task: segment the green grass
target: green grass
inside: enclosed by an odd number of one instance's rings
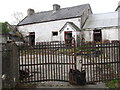
[[[21,56],[24,55],[22,56],[27,55],[39,55],[37,54],[42,55],[47,54],[45,55],[50,54],[58,54],[59,51],[59,54],[65,54],[66,55],[67,54],[72,55],[73,52],[74,54],[74,49],[29,49],[31,50],[27,49],[29,50],[21,50],[20,53]]]
[[[37,85],[33,83],[19,83],[21,84],[17,84],[15,88],[36,88]]]
[[[78,47],[77,47],[76,51],[78,54],[81,50],[82,53],[90,54],[94,52],[95,51],[99,51],[101,49],[99,48],[94,47],[96,46],[86,45],[82,45]]]
[[[120,88],[120,80],[112,80],[108,82],[107,83],[108,88]]]

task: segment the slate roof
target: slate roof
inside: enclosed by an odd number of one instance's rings
[[[86,8],[90,7],[90,5],[88,4],[82,4],[84,5],[80,5],[72,7],[65,8],[61,8],[55,12],[56,11],[50,10],[51,11],[46,11],[38,13],[34,13],[34,14],[30,16],[26,16],[18,25],[19,26],[20,25],[24,25],[36,23],[40,23],[45,22],[58,20],[67,19],[71,18],[80,17]]]
[[[88,29],[101,28],[109,27],[118,26],[118,12],[116,11],[114,12],[107,13],[97,14],[91,14],[87,20],[84,26],[83,25],[83,29]]]

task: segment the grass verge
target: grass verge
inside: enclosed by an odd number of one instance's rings
[[[107,82],[107,87],[110,88],[120,88],[120,80],[112,80]]]

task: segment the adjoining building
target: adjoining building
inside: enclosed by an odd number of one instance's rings
[[[99,14],[94,14],[90,15],[85,24],[83,27],[84,37],[85,41],[95,41],[97,42],[109,40],[109,41],[116,40],[120,40],[120,30],[118,28],[118,11],[114,11],[116,12],[105,13]]]

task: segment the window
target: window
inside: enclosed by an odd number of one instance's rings
[[[94,41],[96,42],[100,42],[102,39],[102,34],[101,30],[94,30],[93,36],[94,34],[93,38],[94,36]]]
[[[56,31],[57,32],[52,32],[52,36],[58,36],[58,32]]]
[[[90,9],[88,9],[88,14],[90,14]]]

